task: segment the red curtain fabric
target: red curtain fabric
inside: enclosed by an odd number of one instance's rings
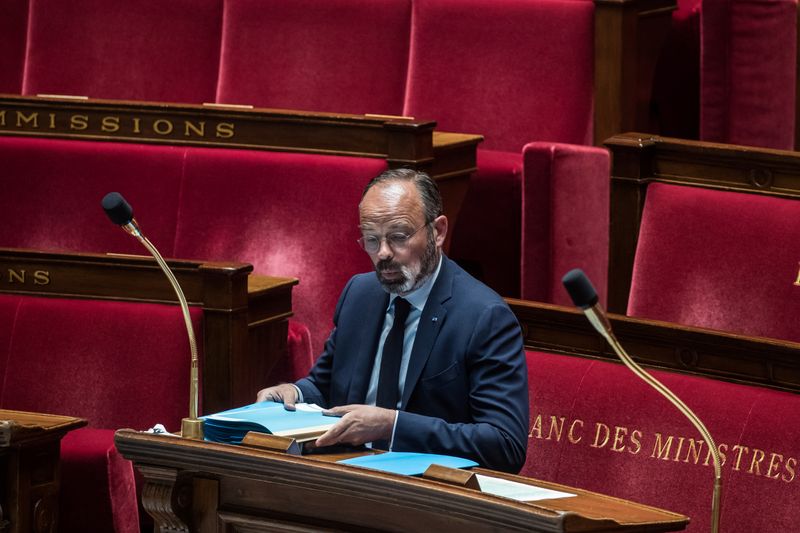
[[[663,184],[653,184],[648,187],[636,253],[628,310],[630,315],[758,336],[800,341],[800,326],[796,319],[800,312],[800,286],[794,285],[800,268],[796,245],[800,240],[800,227],[790,221],[800,220],[800,202],[794,200]]]
[[[266,107],[359,114],[370,113],[398,115],[402,113],[408,55],[411,0],[293,0],[226,0],[217,101]]]
[[[201,103],[214,101],[219,61],[219,45],[221,36],[222,0],[141,0],[134,2],[108,2],[101,0],[30,0],[30,22],[28,34],[28,47],[22,93],[27,94],[52,93],[116,99]]]
[[[797,60],[797,0],[703,0],[701,19],[701,139],[711,141],[790,150],[794,149]]]
[[[621,364],[538,352],[528,352],[531,422],[525,475],[608,494],[684,514],[692,518],[686,532],[706,532],[710,527],[713,472],[706,443],[692,425],[670,403]],[[800,492],[796,432],[786,430],[800,425],[800,398],[795,394],[654,370],[652,374],[680,397],[704,421],[724,456],[721,531],[795,531],[800,529],[800,519],[795,511]]]

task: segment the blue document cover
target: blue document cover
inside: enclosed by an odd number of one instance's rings
[[[393,473],[405,475],[421,475],[433,464],[454,468],[467,468],[479,465],[474,461],[453,456],[422,453],[404,452],[389,452],[381,454],[367,455],[339,461],[340,463],[358,466]]]
[[[320,407],[297,404],[297,411],[287,411],[282,403],[267,401],[252,404],[214,414],[201,417],[204,422],[205,440],[228,443],[240,443],[248,431],[253,431],[296,438],[300,441],[305,440],[312,440],[323,433],[338,421],[338,417],[324,416]]]

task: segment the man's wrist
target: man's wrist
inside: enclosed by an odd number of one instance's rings
[[[295,389],[297,393],[297,398],[296,402],[299,403],[304,403],[304,399],[302,391],[296,384],[291,384]]]
[[[395,436],[395,432],[399,415],[399,410],[395,410],[394,413],[393,422],[392,426],[391,437],[389,441],[389,451],[392,451]]]

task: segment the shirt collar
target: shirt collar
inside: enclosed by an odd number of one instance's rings
[[[402,297],[407,300],[412,307],[421,311],[424,307],[441,269],[444,254],[439,253],[440,256],[438,264],[435,270],[425,282],[423,285],[407,294]],[[387,309],[391,307],[394,300],[399,295],[391,294]]]

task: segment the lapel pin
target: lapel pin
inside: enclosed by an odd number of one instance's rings
[[[437,316],[433,316],[435,317],[431,317],[433,318],[431,319],[434,323],[438,321],[438,317]]]

